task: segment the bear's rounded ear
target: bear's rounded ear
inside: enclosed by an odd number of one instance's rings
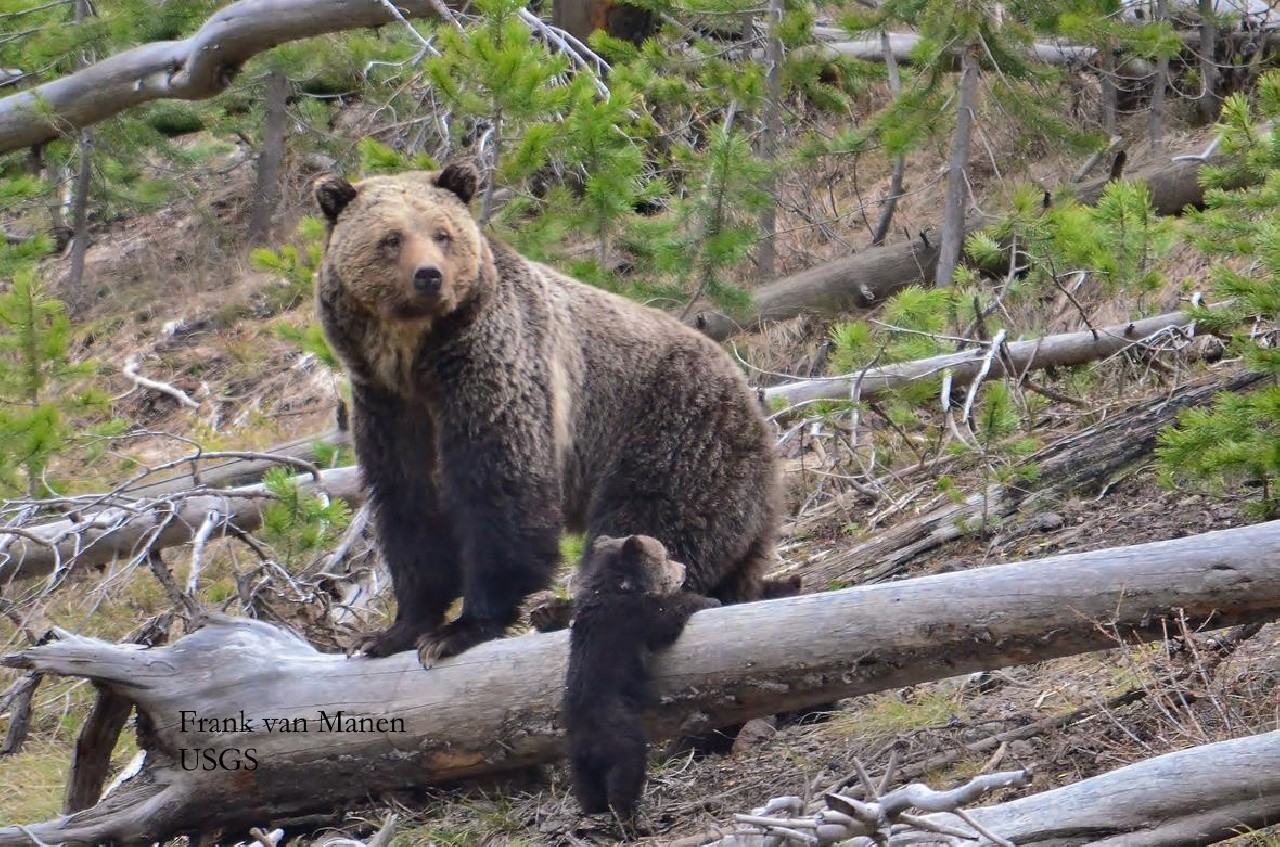
[[[439,172],[435,180],[435,186],[451,191],[465,203],[469,202],[476,192],[479,181],[479,174],[474,165],[467,163],[455,163],[447,166]]]
[[[336,174],[323,174],[314,179],[312,185],[313,196],[329,224],[333,225],[341,213],[357,195],[356,189],[344,178]]]
[[[646,553],[646,540],[643,536],[634,534],[626,538],[622,548],[622,553],[626,556],[632,558],[640,557]]]

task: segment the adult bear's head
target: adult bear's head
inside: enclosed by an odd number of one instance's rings
[[[313,193],[328,226],[324,263],[317,292],[322,300],[341,294],[342,299],[387,322],[420,324],[447,316],[481,293],[492,276],[492,260],[478,225],[467,206],[476,191],[479,175],[470,164],[452,164],[438,171],[418,171],[371,177],[353,185],[339,175],[325,174],[313,181]]]

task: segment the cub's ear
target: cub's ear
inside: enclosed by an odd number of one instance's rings
[[[469,202],[475,194],[479,181],[479,174],[473,164],[463,162],[451,164],[442,169],[435,179],[435,186],[451,191],[465,203]]]
[[[312,189],[315,200],[330,226],[335,224],[339,216],[357,195],[356,189],[344,178],[336,174],[329,173],[318,176],[312,181]]]
[[[644,540],[641,536],[632,534],[624,542],[622,548],[623,555],[633,558],[641,556],[645,553],[645,549]]]

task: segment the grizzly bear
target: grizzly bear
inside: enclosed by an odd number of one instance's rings
[[[548,586],[559,558],[559,538],[565,527],[593,538],[641,533],[657,536],[686,568],[686,589],[730,603],[756,599],[774,548],[780,491],[770,432],[761,407],[735,362],[715,343],[671,316],[577,281],[523,256],[483,232],[468,208],[479,178],[473,167],[455,164],[436,171],[371,177],[353,185],[335,174],[318,177],[313,190],[328,227],[316,288],[318,308],[325,334],[351,379],[354,450],[372,503],[380,548],[390,572],[398,611],[393,625],[360,645],[365,655],[379,658],[417,645],[424,667],[501,635],[516,620],[524,598]],[[443,616],[461,594],[461,613],[447,624]]]
[[[647,653],[669,646],[678,638],[690,616],[698,610],[720,605],[717,600],[684,591],[685,566],[670,559],[664,546],[651,536],[633,535],[624,539],[601,536],[596,539],[583,566],[574,599],[574,618],[570,633],[570,653],[563,710],[574,795],[586,815],[611,811],[620,819],[630,822],[645,782],[647,742],[641,718],[648,699]]]

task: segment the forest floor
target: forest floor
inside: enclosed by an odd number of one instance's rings
[[[897,750],[899,773],[940,788],[991,769],[1030,767],[1035,777],[1029,792],[1055,787],[1171,750],[1276,728],[1280,705],[1280,625],[1270,625],[1248,640],[1210,674],[1183,674],[1201,658],[1182,641],[1112,650],[844,700],[836,711],[761,732],[732,753],[654,758],[645,805],[653,843],[696,843],[696,837],[777,795],[807,795],[850,782],[859,763],[877,777]],[[90,269],[102,294],[81,337],[78,355],[103,363],[117,414],[162,434],[134,440],[126,451],[134,461],[150,462],[186,452],[181,438],[249,450],[330,428],[338,391],[335,377],[270,331],[277,320],[301,326],[312,318],[309,302],[278,307],[282,281],[250,269],[234,229],[245,170],[225,173],[208,216],[169,211],[112,225],[90,252]],[[1040,530],[999,543],[974,535],[946,544],[911,562],[906,576],[1166,539],[1247,524],[1248,490],[1211,496],[1162,487],[1150,465],[1131,469],[1100,496],[1055,503]],[[615,842],[613,834],[577,817],[562,766],[541,768],[522,782],[435,790],[394,801],[405,817],[396,845],[550,845]],[[21,753],[0,760],[0,822],[27,823],[57,814],[76,729],[91,701],[88,685],[64,682],[41,689],[32,737]],[[130,587],[86,608],[83,596],[68,597],[46,610],[50,620],[79,631],[118,639],[167,602],[149,574],[139,571]],[[1012,177],[1052,185],[1062,183],[1079,163],[1062,157],[1017,161],[993,134],[992,167],[974,166],[974,194],[994,198]],[[825,337],[826,324],[802,319],[746,341],[745,356],[764,370],[789,371]],[[935,225],[944,149],[914,155],[908,175],[923,175],[899,209],[895,232]],[[867,167],[858,178],[836,173],[815,176],[839,188],[828,193],[849,242],[866,243],[865,232],[847,211],[884,192],[888,168]],[[788,273],[846,253],[849,248],[800,226],[781,254]],[[144,373],[192,393],[203,403],[200,412],[185,411],[169,398],[134,388],[117,370],[130,353],[140,353]],[[814,534],[801,515],[791,515],[800,540],[789,539],[784,553],[802,574],[809,544],[837,547],[854,543],[836,527]],[[1089,712],[1070,725],[1005,744],[986,741],[1007,730],[1083,708]],[[1150,314],[1175,306],[1188,278],[1203,278],[1204,263],[1189,257],[1186,268],[1168,270],[1177,283],[1145,304]],[[75,480],[80,491],[118,482],[121,466],[103,466]],[[1171,150],[1203,147],[1208,130],[1186,130],[1170,138]],[[352,833],[375,828],[385,806],[348,819]],[[1127,394],[1130,403],[1172,389],[1150,378]],[[281,231],[287,233],[304,209],[298,180]],[[980,490],[980,476],[975,472],[954,474],[959,490]],[[16,627],[0,630],[0,645],[10,650],[23,638]],[[112,759],[120,766],[136,749],[130,739]],[[811,182],[789,186],[797,195],[818,196]],[[207,570],[213,582],[234,566],[225,562]],[[1130,148],[1131,168],[1143,163],[1141,144]],[[1105,304],[1119,313],[1131,313],[1134,304]],[[906,509],[877,529],[911,518]],[[75,583],[89,596],[93,575]],[[1056,420],[1084,416],[1066,408]],[[1107,702],[1127,693],[1123,707]],[[1064,424],[1051,437],[1073,431]]]

